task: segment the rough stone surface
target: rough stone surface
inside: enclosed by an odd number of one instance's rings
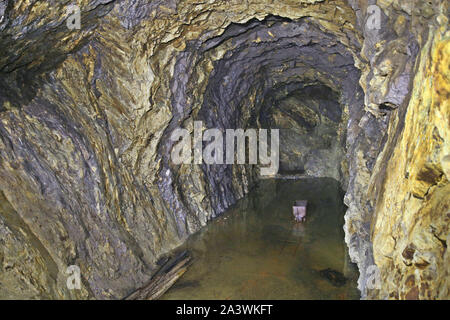
[[[82,14],[82,30],[69,30],[66,26],[68,1],[6,1],[0,1],[0,298],[121,298],[144,283],[151,275],[158,259],[246,194],[258,179],[258,167],[247,165],[236,166],[174,165],[169,158],[174,143],[169,138],[174,129],[182,126],[193,132],[195,120],[202,120],[206,128],[281,128],[281,169],[338,179],[346,191],[346,239],[352,260],[360,267],[359,287],[363,298],[449,298],[448,226],[449,222],[449,62],[448,1],[352,0],[267,1],[147,1],[141,0],[79,1]],[[65,270],[74,263],[81,268],[83,290],[67,290]],[[381,10],[380,30],[367,28],[368,7],[376,3]],[[369,289],[367,268],[375,264],[380,272],[380,288]]]

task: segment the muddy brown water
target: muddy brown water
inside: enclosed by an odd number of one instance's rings
[[[360,299],[360,294],[357,288],[358,270],[349,260],[343,229],[345,208],[342,201],[343,195],[336,180],[325,179],[278,180],[263,180],[256,189],[218,218],[212,221],[199,232],[190,237],[184,246],[190,251],[193,257],[193,263],[188,270],[173,287],[166,292],[162,299],[300,299]],[[308,200],[307,222],[295,223],[292,212],[292,205],[295,200]]]

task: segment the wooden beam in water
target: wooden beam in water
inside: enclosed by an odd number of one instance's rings
[[[163,264],[163,265],[151,278],[144,286],[138,289],[125,298],[125,300],[155,300],[159,298],[186,272],[191,260],[191,258],[187,251],[182,251],[174,256]]]

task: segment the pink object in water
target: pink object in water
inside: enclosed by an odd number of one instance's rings
[[[306,218],[306,214],[307,202],[306,200],[303,200],[299,201],[295,201],[293,208],[293,214],[297,222],[304,221]]]

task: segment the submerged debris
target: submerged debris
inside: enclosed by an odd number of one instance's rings
[[[344,285],[347,281],[347,279],[342,273],[337,271],[330,268],[320,270],[319,273],[322,277],[329,281],[332,285],[336,287],[340,287]]]

